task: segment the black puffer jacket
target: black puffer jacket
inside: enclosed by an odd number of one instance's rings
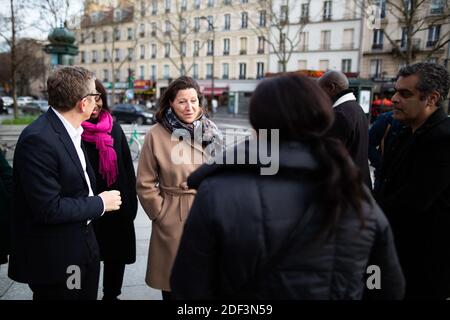
[[[307,148],[296,142],[280,146],[280,169],[276,175],[268,176],[261,175],[257,165],[204,165],[191,175],[188,182],[191,187],[198,187],[198,192],[185,227],[175,264],[172,271],[171,287],[176,297],[186,299],[234,298],[267,299],[361,299],[364,291],[367,265],[374,264],[381,269],[381,290],[371,290],[375,297],[390,299],[402,298],[404,290],[404,280],[398,261],[389,224],[382,212],[372,199],[370,204],[364,202],[365,227],[360,231],[360,223],[354,211],[344,213],[335,234],[329,241],[317,240],[316,236],[324,216],[324,212],[316,212],[280,262],[258,279],[253,278],[275,253],[307,207],[313,203],[317,193],[321,192],[311,174],[319,168]]]

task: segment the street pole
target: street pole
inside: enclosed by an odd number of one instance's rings
[[[214,25],[207,17],[203,16],[199,18],[207,21],[208,25],[212,30],[213,34],[212,56],[212,63],[211,82],[211,108],[213,109],[214,89],[214,79],[215,59],[215,29]],[[214,110],[212,110],[213,112],[214,114]]]

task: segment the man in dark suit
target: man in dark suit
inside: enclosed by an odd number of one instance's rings
[[[331,99],[333,103],[333,108],[335,116],[335,120],[333,125],[329,132],[330,136],[335,137],[343,142],[356,165],[361,171],[363,181],[371,190],[372,186],[368,161],[368,147],[369,143],[368,132],[369,127],[367,118],[361,106],[357,103],[356,98],[349,86],[348,78],[342,72],[336,71],[328,71],[320,78],[318,83]]]
[[[62,299],[76,300],[97,299],[99,271],[98,245],[93,230],[91,220],[99,217],[107,211],[117,210],[121,206],[120,192],[113,190],[94,196],[95,184],[95,175],[86,159],[81,144],[82,122],[89,118],[95,106],[95,101],[99,96],[95,89],[95,77],[88,70],[78,67],[65,67],[55,71],[47,80],[50,108],[47,112],[23,130],[16,145],[13,166],[14,193],[11,220],[11,247],[9,269],[9,277],[14,280],[29,284],[35,300]]]
[[[394,235],[400,262],[403,268],[406,282],[406,299],[437,299],[441,300],[450,298],[450,253],[449,248],[450,236],[450,119],[442,106],[447,97],[450,85],[450,75],[444,66],[432,63],[419,63],[402,68],[399,72],[395,86],[396,92],[392,98],[394,119],[406,125],[385,149],[381,167],[380,186],[376,196],[377,200],[390,222]]]

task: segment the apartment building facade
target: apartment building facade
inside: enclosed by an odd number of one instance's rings
[[[450,25],[448,1],[440,0],[413,1],[409,0],[399,0],[395,1],[378,0],[372,2],[377,8],[376,19],[369,23],[364,23],[362,50],[361,77],[368,78],[392,91],[393,83],[400,68],[404,66],[407,62],[412,63],[420,61],[428,61],[443,64],[449,67],[449,49]],[[378,90],[383,92],[383,87]],[[390,2],[396,5],[391,5]]]
[[[318,0],[300,0],[296,1],[282,0],[276,0],[273,9],[275,16],[280,17],[278,22],[272,25],[270,32],[271,42],[276,46],[270,50],[269,67],[270,72],[282,72],[279,51],[284,48],[292,53],[286,64],[286,71],[303,70],[325,70],[332,69],[347,72],[359,72],[361,39],[361,32],[363,13],[363,8],[354,0],[330,0],[326,1]]]
[[[117,95],[122,95],[127,88],[130,75],[144,83],[155,84],[157,98],[169,81],[183,74],[191,75],[198,80],[206,94],[211,95],[212,80],[214,76],[214,95],[219,97],[233,92],[251,92],[267,70],[268,58],[268,48],[261,35],[265,27],[265,13],[260,10],[255,10],[255,0],[147,0],[126,2],[112,8],[97,3],[94,10],[87,11],[85,16],[76,32],[80,53],[78,62],[91,70],[106,83],[116,82]],[[255,23],[260,28],[260,33],[255,32]]]

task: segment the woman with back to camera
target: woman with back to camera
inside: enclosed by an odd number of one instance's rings
[[[139,162],[137,178],[137,190],[140,201],[146,213],[152,221],[152,230],[150,242],[146,279],[146,283],[151,287],[162,290],[163,299],[168,300],[172,299],[169,281],[171,269],[176,255],[184,224],[196,192],[187,187],[187,177],[203,163],[209,157],[208,147],[222,146],[221,136],[215,124],[205,117],[203,109],[199,103],[202,97],[198,84],[190,77],[182,76],[172,82],[163,94],[159,102],[159,109],[156,115],[157,124],[152,127],[146,135]]]
[[[313,80],[295,75],[286,75],[265,80],[259,84],[252,96],[249,109],[250,121],[255,130],[266,129],[279,129],[279,152],[272,147],[272,157],[279,157],[279,169],[275,175],[261,175],[262,164],[230,165],[204,165],[189,177],[188,185],[198,191],[184,230],[171,278],[173,293],[177,298],[192,299],[238,298],[247,299],[362,299],[364,291],[367,266],[374,264],[381,269],[381,289],[369,291],[373,298],[399,299],[403,297],[404,279],[398,261],[388,221],[371,196],[369,190],[363,186],[360,173],[351,160],[345,148],[340,142],[325,135],[334,120],[330,100]],[[249,154],[257,152],[250,148]]]
[[[95,233],[100,249],[100,256],[103,261],[103,300],[118,300],[121,291],[125,269],[125,265],[134,263],[136,259],[136,244],[134,222],[137,212],[136,179],[134,167],[126,137],[120,125],[113,121],[108,105],[106,90],[99,80],[95,80],[96,91],[101,94],[89,120],[82,123],[83,129],[82,139],[90,162],[96,174],[96,184],[97,192],[108,190],[119,190],[122,198],[122,204],[119,210],[109,215],[105,215],[93,222]]]

